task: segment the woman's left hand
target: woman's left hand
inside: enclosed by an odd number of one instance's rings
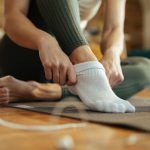
[[[118,56],[113,56],[110,54],[106,55],[104,55],[104,56],[101,61],[101,62],[105,69],[106,73],[107,76],[110,84],[112,88],[116,86],[121,83],[124,79],[124,78],[121,67],[120,62],[120,57]]]

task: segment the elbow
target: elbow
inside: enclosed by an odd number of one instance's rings
[[[14,40],[16,37],[15,31],[13,23],[14,22],[12,18],[10,17],[5,17],[4,28],[4,30],[8,37],[12,40]]]
[[[13,16],[15,16],[13,12],[5,14],[4,27],[4,31],[8,34],[10,34],[13,30],[14,26],[13,28],[15,21],[15,17]]]
[[[5,33],[9,34],[11,30],[11,25],[13,24],[9,21],[10,19],[9,18],[5,18],[4,26],[3,26]]]
[[[8,29],[9,27],[5,21],[3,28],[6,34],[8,31]]]

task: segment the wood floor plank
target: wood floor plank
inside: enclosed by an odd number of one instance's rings
[[[114,127],[99,124],[87,123],[86,127],[65,129],[57,131],[49,132],[29,131],[14,129],[2,126],[0,126],[0,150],[19,150],[17,149],[26,150],[57,150],[57,146],[58,140],[67,135],[71,136],[75,144],[75,150],[101,150],[99,149],[106,150],[112,150],[110,149],[119,150],[139,150],[143,149],[145,150],[149,150],[150,146],[150,134],[129,129],[122,129]],[[55,116],[47,115],[34,112],[17,109],[5,107],[0,107],[0,118],[14,123],[18,123],[28,125],[48,125],[61,124],[76,123],[80,123],[80,121],[72,119],[64,118],[59,118]],[[143,96],[150,97],[149,92],[150,94],[150,90],[147,89],[136,95],[138,96]]]

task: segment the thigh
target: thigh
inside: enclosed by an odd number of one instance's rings
[[[120,97],[126,99],[132,96],[136,93],[145,88],[145,87],[150,85],[150,75],[149,77],[150,71],[150,60],[143,57],[130,57],[132,58],[127,58],[123,63],[122,68],[125,79],[124,82],[114,89],[115,93]]]
[[[13,42],[6,36],[4,36],[0,43],[0,67],[2,76],[10,75],[13,76],[18,79],[26,81],[30,80],[34,80],[38,81],[40,78],[42,70],[42,66],[37,51],[35,51],[21,47],[17,45]]]

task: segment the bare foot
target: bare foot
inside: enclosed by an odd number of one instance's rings
[[[57,84],[42,84],[32,81],[26,82],[18,80],[13,77],[9,76],[5,76],[7,77],[0,78],[0,87],[5,87],[5,88],[1,88],[0,91],[0,101],[5,101],[10,102],[15,101],[21,99],[35,99],[54,100],[60,98],[62,94],[61,89],[61,87]],[[6,87],[7,88],[7,94],[3,94],[4,92],[1,92],[1,90],[3,91]]]
[[[9,100],[9,92],[8,88],[2,87],[0,87],[0,105],[7,104]]]

